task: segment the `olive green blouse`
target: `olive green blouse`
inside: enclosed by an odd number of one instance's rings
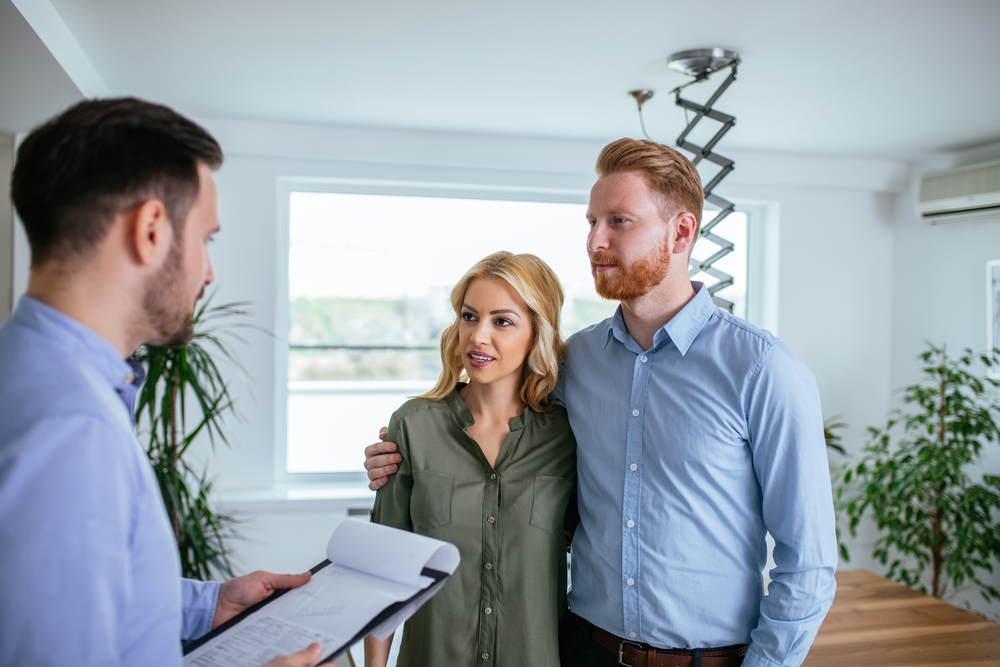
[[[405,624],[398,665],[402,667],[551,667],[558,664],[558,626],[566,607],[566,549],[575,518],[575,442],[563,407],[542,414],[529,408],[510,422],[510,431],[492,468],[468,430],[475,420],[458,393],[461,384],[443,400],[412,399],[399,408],[391,418],[386,440],[397,443],[403,458],[399,471],[377,493],[372,516],[373,521],[454,543],[461,553],[461,563],[449,582]]]

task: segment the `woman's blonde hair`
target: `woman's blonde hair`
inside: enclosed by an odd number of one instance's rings
[[[456,321],[443,331],[441,341],[442,371],[436,386],[419,398],[439,400],[447,396],[459,381],[469,381],[462,362],[462,348],[459,335],[462,307],[468,287],[477,278],[502,279],[512,286],[529,308],[535,340],[524,362],[519,394],[524,403],[536,411],[547,411],[554,407],[546,399],[556,386],[559,367],[565,357],[566,345],[560,334],[560,312],[565,298],[557,277],[546,263],[533,254],[518,254],[502,251],[483,258],[465,274],[452,291],[451,300],[456,316]]]

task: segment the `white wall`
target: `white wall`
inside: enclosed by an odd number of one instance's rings
[[[14,222],[13,211],[10,195],[10,180],[14,154],[14,137],[0,132],[0,322],[4,321],[9,315],[12,309],[13,281],[13,255],[14,233],[13,226]]]
[[[835,159],[761,154],[736,154],[737,168],[719,192],[748,203],[768,203],[779,217],[779,334],[816,374],[827,415],[842,414],[851,425],[847,446],[859,447],[863,427],[880,421],[888,408],[893,240],[893,194],[908,182],[908,164],[890,161]],[[593,180],[593,165],[602,143],[207,120],[203,124],[218,137],[228,157],[218,175],[223,231],[213,249],[220,301],[248,299],[254,302],[255,322],[272,332],[276,328],[277,228],[276,180],[280,177],[346,178],[468,183],[559,189],[574,197],[585,196]],[[336,518],[371,504],[368,492],[340,489],[325,501],[323,490],[290,502],[288,490],[273,490],[276,389],[282,370],[274,367],[277,340],[250,332],[251,346],[240,353],[255,382],[235,387],[246,422],[231,425],[235,448],[220,447],[212,458],[204,446],[200,452],[216,474],[226,507],[243,511],[248,522],[242,531],[253,539],[236,545],[244,570],[267,566],[286,570],[319,560],[319,553],[304,559],[303,550],[317,551]],[[367,443],[359,442],[358,457]]]
[[[1000,214],[993,220],[932,226],[920,221],[914,212],[917,178],[924,171],[1000,159],[1000,143],[977,150],[935,157],[917,164],[906,192],[900,195],[896,219],[896,244],[894,254],[891,363],[890,384],[895,389],[920,381],[920,367],[915,358],[925,347],[924,340],[939,344],[946,343],[950,352],[959,353],[964,349],[985,350],[987,342],[986,285],[986,261],[1000,259]],[[970,472],[977,479],[983,472],[1000,475],[1000,446],[994,444],[985,450],[982,468]],[[1000,615],[1000,603],[989,606],[977,595],[962,595],[959,600],[968,600],[974,609]],[[1000,568],[988,580],[1000,587]]]

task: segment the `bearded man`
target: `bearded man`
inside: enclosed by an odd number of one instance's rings
[[[207,245],[219,228],[216,190],[211,171],[222,164],[221,148],[205,130],[166,108],[131,99],[85,101],[33,131],[20,146],[12,180],[12,197],[31,245],[31,273],[27,292],[0,331],[0,665],[130,665],[180,667],[182,640],[194,640],[280,588],[299,587],[310,575],[281,575],[258,572],[220,584],[181,580],[177,549],[152,469],[134,433],[133,401],[145,372],[130,356],[139,345],[177,346],[191,341],[194,305],[214,278]],[[274,659],[269,666],[311,666],[321,655],[315,644],[297,654]]]
[[[561,628],[561,662],[567,666],[706,667],[800,665],[834,599],[837,558],[832,498],[818,392],[812,375],[776,337],[716,308],[705,285],[688,280],[688,265],[702,213],[703,194],[697,169],[675,150],[652,142],[623,139],[606,146],[597,161],[597,179],[590,196],[588,249],[598,294],[622,302],[614,317],[571,336],[556,395],[566,406],[577,442],[579,523],[572,544],[572,583],[568,613]],[[378,488],[400,459],[391,443],[377,443],[366,450],[371,488]],[[768,595],[764,594],[762,571],[766,563],[765,532],[775,538],[774,561]]]

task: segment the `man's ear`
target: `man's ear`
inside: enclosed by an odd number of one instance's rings
[[[150,199],[141,204],[128,213],[130,229],[127,236],[133,254],[139,264],[148,266],[160,264],[168,253],[173,241],[173,229],[166,212],[164,204],[159,199]]]
[[[681,254],[689,251],[693,246],[697,239],[698,229],[698,222],[694,215],[690,212],[680,212],[674,218],[675,224],[671,241],[673,254]]]

